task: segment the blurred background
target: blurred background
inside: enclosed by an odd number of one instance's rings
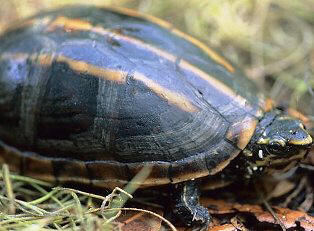
[[[257,82],[261,89],[279,103],[296,108],[314,120],[314,0],[297,1],[293,0],[265,0],[261,1],[245,0],[113,0],[89,0],[88,4],[103,6],[120,6],[134,9],[140,12],[156,16],[165,19],[181,30],[196,37],[217,50],[238,66],[242,68],[248,76]],[[71,4],[84,4],[88,1],[72,0],[0,0],[0,33],[11,23],[47,9],[59,7]]]

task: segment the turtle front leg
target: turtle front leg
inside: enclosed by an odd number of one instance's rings
[[[196,182],[194,181],[186,181],[188,182],[179,183],[174,186],[174,203],[175,201],[174,209],[174,213],[182,222],[188,226],[192,226],[199,227],[199,230],[207,230],[208,227],[211,220],[211,217],[207,209],[199,204],[200,190]]]

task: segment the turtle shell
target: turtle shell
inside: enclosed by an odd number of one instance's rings
[[[229,62],[199,41],[177,30],[168,23],[150,16],[141,15],[127,9],[103,8],[79,6],[65,8],[39,14],[9,28],[0,38],[0,163],[8,163],[12,169],[26,175],[46,180],[63,182],[72,181],[112,188],[126,183],[145,166],[151,166],[151,171],[146,180],[142,183],[142,187],[175,183],[214,174],[220,171],[243,150],[248,143],[264,110],[264,100],[258,93],[256,86]]]

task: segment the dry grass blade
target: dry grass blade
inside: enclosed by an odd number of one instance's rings
[[[107,196],[103,202],[102,207],[103,208],[122,208],[126,202],[129,198],[132,198],[132,195],[140,185],[147,178],[151,171],[151,167],[146,167],[142,168],[132,180],[127,184],[123,190],[119,189],[120,188],[115,188],[111,194]],[[105,214],[104,212],[105,217],[113,217],[118,215],[114,212],[114,213],[110,212],[106,212]],[[117,192],[121,192],[121,194],[119,193]],[[107,206],[105,205],[109,203]]]
[[[2,172],[4,181],[4,185],[6,190],[6,194],[8,199],[9,204],[8,205],[8,210],[10,214],[15,214],[14,198],[15,198],[12,187],[12,183],[11,182],[9,169],[8,165],[4,164],[2,167]]]
[[[57,187],[52,189],[50,184],[25,177],[9,174],[8,166],[4,165],[1,175],[5,188],[0,196],[1,208],[0,224],[1,230],[19,230],[23,229],[30,230],[45,229],[49,230],[53,227],[58,230],[71,229],[81,227],[87,227],[87,230],[94,230],[94,224],[99,228],[108,226],[108,220],[100,217],[102,213],[100,208],[95,207],[91,199],[104,201],[107,197],[102,196],[68,188]],[[150,169],[144,169],[136,179],[131,183],[127,187],[130,192],[134,192],[137,188],[133,186],[144,180],[149,173]],[[123,206],[126,200],[123,200],[123,202],[115,205],[116,209],[121,210],[118,206]],[[127,198],[133,198],[131,194],[124,192]],[[12,206],[11,211],[8,210],[6,205]],[[26,201],[24,197],[33,199]],[[13,214],[12,211],[16,211],[16,215]],[[110,229],[114,227],[110,223]],[[85,205],[87,200],[89,206]],[[25,194],[19,192],[28,192]],[[110,221],[114,220],[114,216]]]
[[[282,231],[286,231],[287,230],[284,224],[283,223],[276,214],[269,204],[266,200],[263,200],[263,203],[267,209],[272,215],[278,224],[279,224],[282,229]]]

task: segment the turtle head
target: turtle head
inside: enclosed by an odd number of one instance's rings
[[[301,159],[303,159],[313,142],[311,137],[300,120],[288,116],[279,110],[276,109],[270,112],[267,112],[259,124],[249,144],[244,151],[245,152],[250,154],[249,161],[248,160],[249,166],[254,166],[248,171],[254,175],[254,169],[258,169],[261,172],[268,174],[284,173],[296,166]]]

